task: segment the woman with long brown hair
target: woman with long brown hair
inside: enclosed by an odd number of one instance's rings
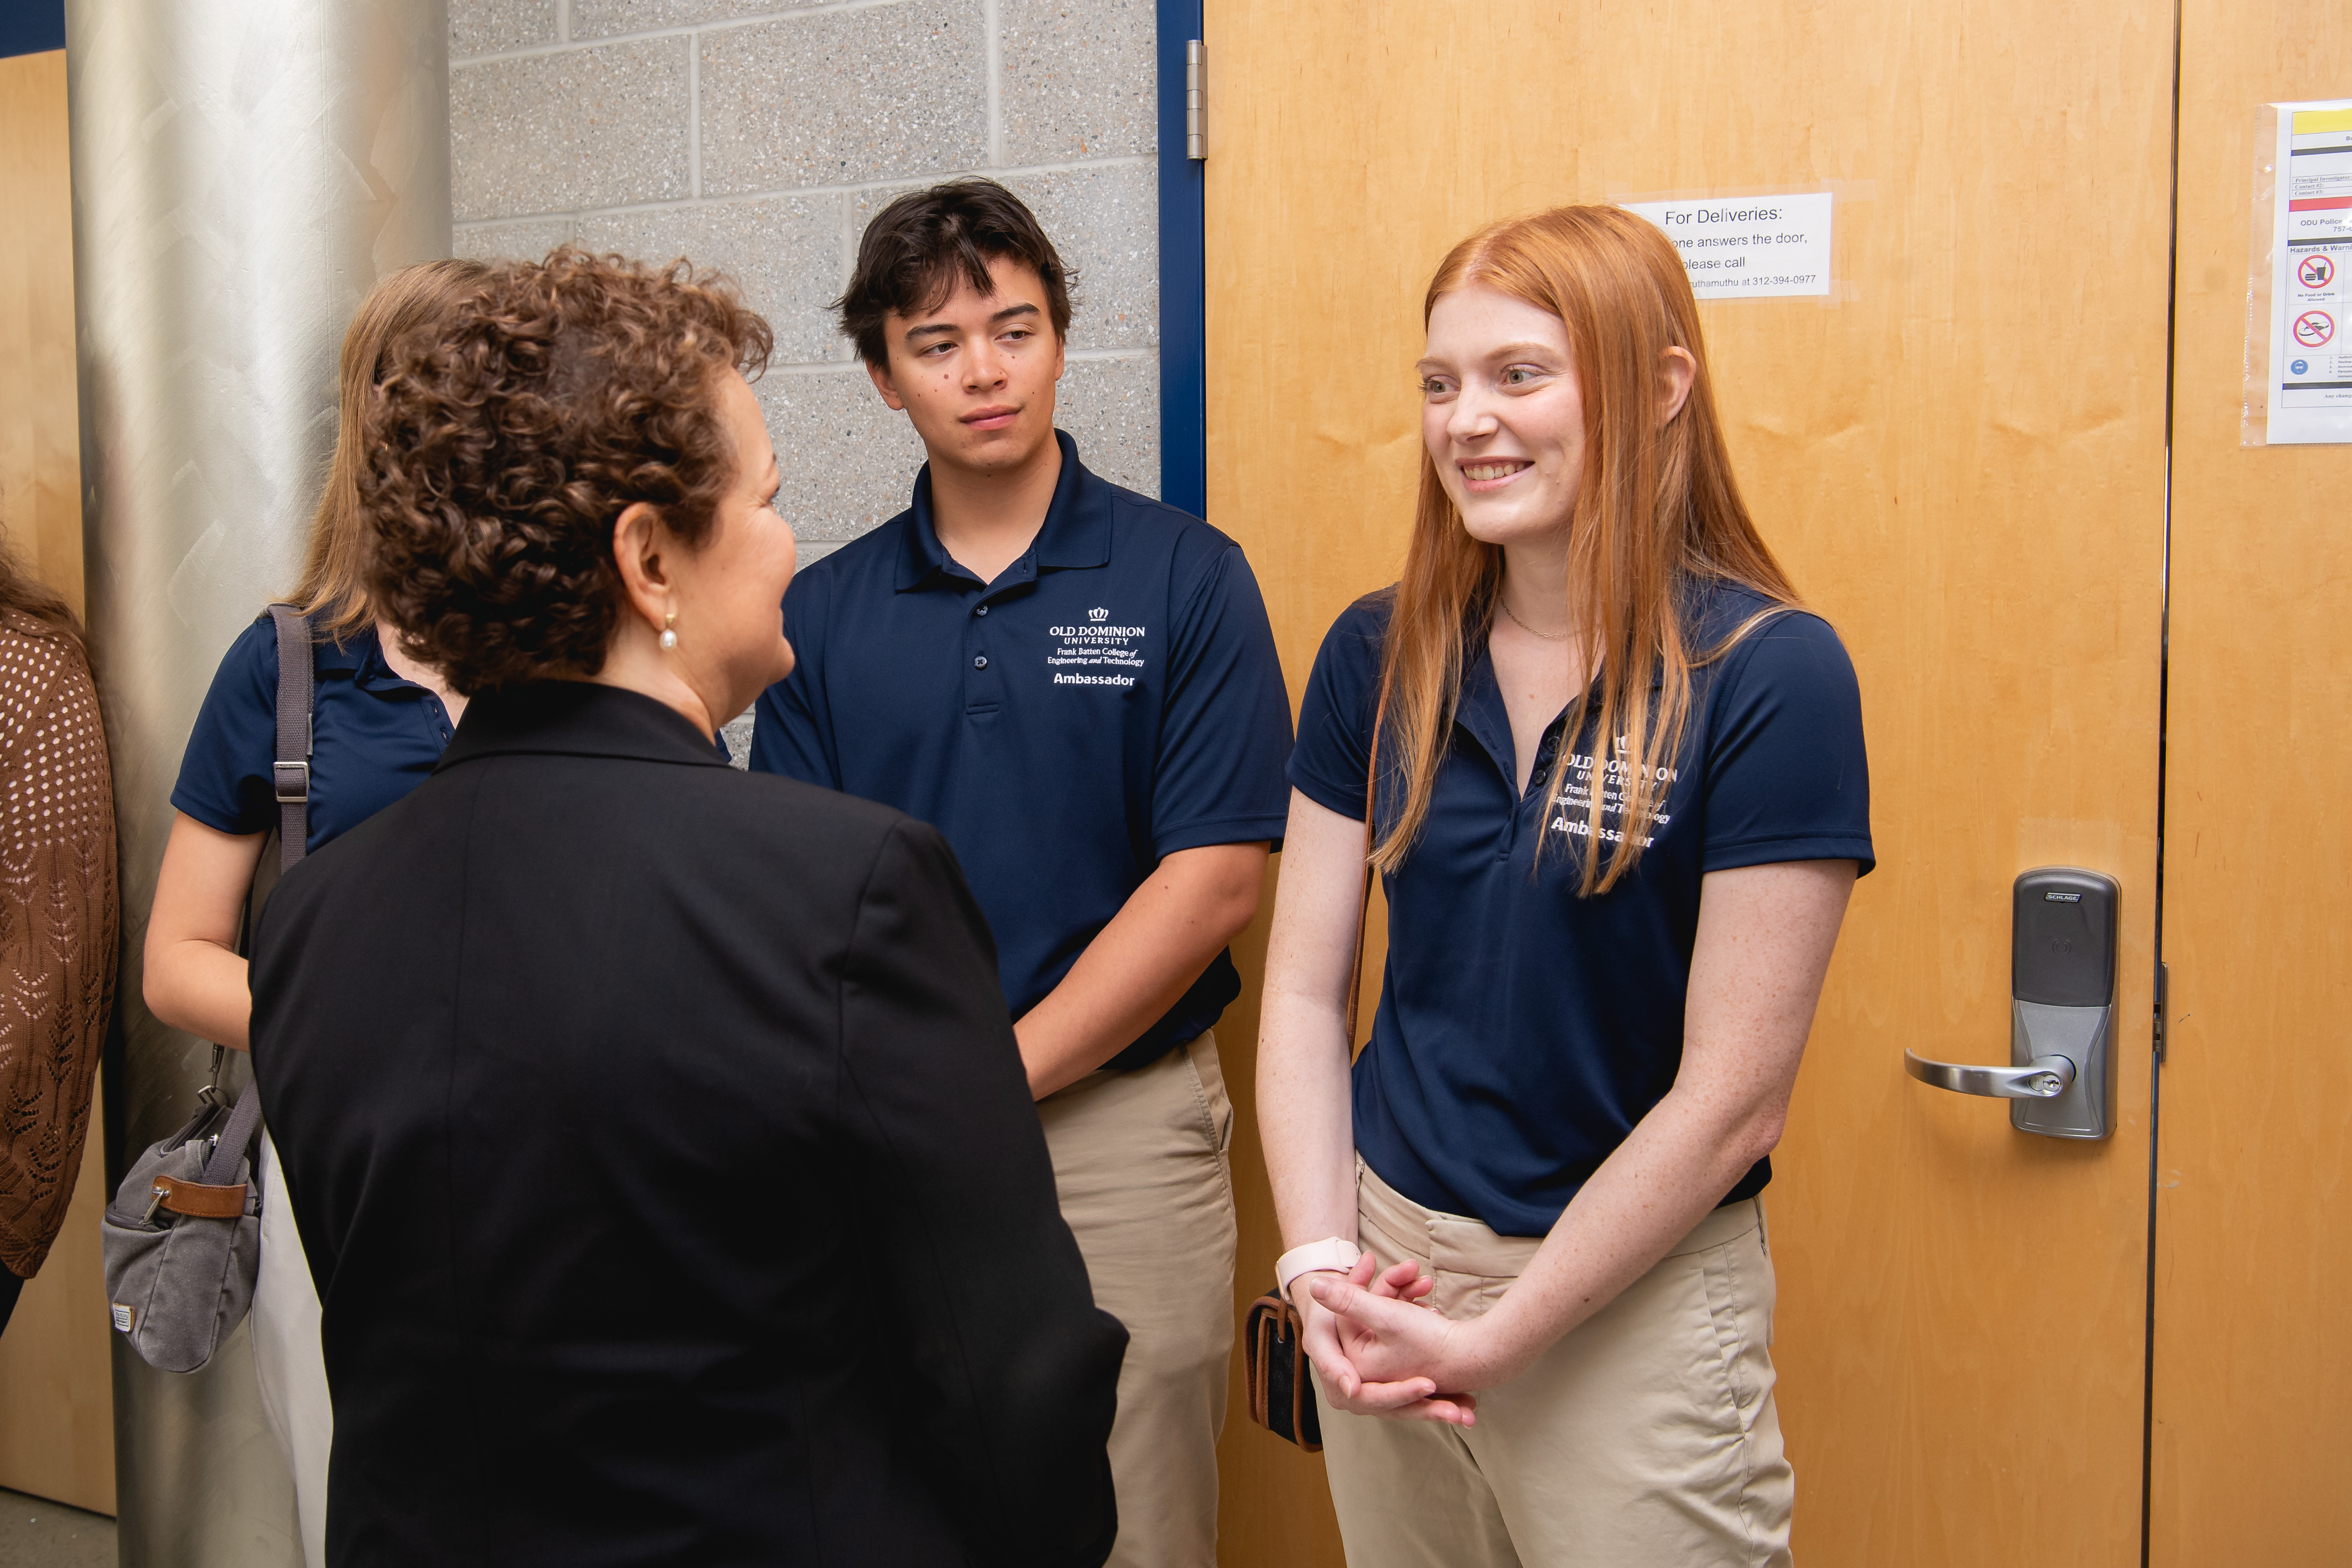
[[[1853,880],[1873,863],[1858,688],[1835,633],[1803,610],[1741,503],[1723,437],[1692,293],[1673,246],[1646,222],[1615,208],[1568,207],[1489,226],[1454,248],[1426,293],[1422,484],[1402,580],[1350,606],[1326,638],[1303,703],[1259,1057],[1260,1124],[1286,1247],[1277,1276],[1301,1313],[1324,1408],[1328,1469],[1351,1565],[1784,1563],[1793,1500],[1768,1355],[1774,1289],[1759,1201]],[[1344,1020],[1368,864],[1382,878],[1391,921],[1372,1040],[1351,1069]]]
[[[361,422],[394,344],[436,323],[491,275],[484,264],[453,259],[405,267],[377,282],[346,330],[340,361],[338,442],[312,525],[301,577],[285,600],[307,617],[313,643],[314,688],[306,848],[315,850],[419,786],[437,764],[466,703],[432,668],[406,656],[396,638],[385,635],[365,574],[369,538],[359,504],[359,476],[366,461]],[[159,1020],[239,1051],[247,1049],[251,998],[238,937],[268,830],[281,821],[274,776],[279,661],[276,622],[265,612],[229,647],[196,720],[172,800],[177,812],[163,862],[144,946],[143,998]],[[300,1529],[310,1563],[323,1563],[327,1458],[333,1427],[318,1336],[320,1309],[278,1163],[264,1131],[261,1260],[251,1319],[265,1411],[293,1463]]]

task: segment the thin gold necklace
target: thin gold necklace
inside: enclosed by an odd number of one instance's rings
[[[1505,616],[1522,630],[1544,641],[1555,643],[1567,642],[1573,634],[1573,631],[1558,633],[1547,633],[1529,626],[1510,610],[1507,601],[1498,593],[1496,601]]]

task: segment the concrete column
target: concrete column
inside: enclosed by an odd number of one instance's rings
[[[141,1003],[141,955],[181,753],[219,656],[268,599],[290,587],[335,431],[336,363],[341,332],[368,286],[387,269],[450,253],[446,0],[67,0],[82,464],[89,612],[112,751],[122,841],[123,960],[108,1082],[110,1182],[133,1153],[184,1121],[210,1063],[207,1045],[156,1023]],[[117,1343],[115,1363],[121,1560],[125,1568],[271,1568],[301,1563],[288,1468],[261,1416],[248,1341],[242,1328],[208,1369],[187,1378],[152,1372]]]

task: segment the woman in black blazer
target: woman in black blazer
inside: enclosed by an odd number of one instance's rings
[[[500,272],[436,339],[401,346],[369,419],[373,588],[411,651],[474,698],[436,773],[418,789],[297,866],[270,900],[253,959],[254,1064],[320,1291],[336,1425],[329,1482],[328,1552],[334,1564],[1097,1564],[1117,1528],[1105,1450],[1125,1332],[1097,1309],[1056,1197],[982,919],[940,835],[891,810],[721,764],[712,733],[792,666],[778,608],[795,558],[763,419],[742,373],[764,363],[768,329],[717,286],[562,252]]]

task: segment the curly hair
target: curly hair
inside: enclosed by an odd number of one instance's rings
[[[438,667],[453,689],[467,695],[533,679],[590,676],[601,670],[621,612],[622,585],[613,555],[613,528],[627,506],[647,502],[689,549],[708,541],[719,501],[737,478],[737,455],[719,413],[719,378],[730,368],[756,377],[772,349],[771,329],[722,279],[679,260],[659,268],[562,246],[539,262],[501,267],[447,316],[393,345],[365,419],[368,460],[360,478],[361,501],[373,537],[367,578],[377,606],[412,655]]]

